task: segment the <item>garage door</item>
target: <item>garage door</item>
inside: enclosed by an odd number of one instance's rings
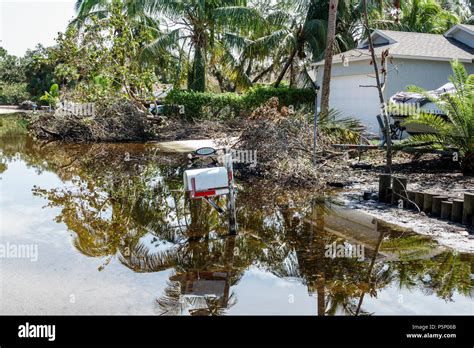
[[[351,75],[345,76],[332,77],[331,81],[330,100],[330,107],[342,112],[344,116],[356,118],[362,121],[363,124],[368,127],[371,132],[378,133],[379,128],[376,117],[380,112],[378,93],[376,87],[360,87],[360,85],[375,85],[375,79],[365,75]]]

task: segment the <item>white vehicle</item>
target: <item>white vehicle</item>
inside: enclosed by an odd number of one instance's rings
[[[433,128],[425,125],[417,124],[403,125],[403,123],[408,116],[421,112],[431,114],[438,115],[446,119],[448,118],[443,111],[434,103],[423,94],[411,92],[398,92],[389,99],[389,113],[393,120],[400,123],[406,130],[410,134],[433,133],[437,132]],[[453,83],[448,83],[435,90],[426,92],[434,99],[438,99],[443,94],[456,92]]]

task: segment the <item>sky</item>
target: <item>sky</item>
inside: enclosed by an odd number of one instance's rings
[[[58,32],[64,32],[68,22],[74,17],[74,6],[75,0],[0,0],[0,46],[6,49],[8,53],[18,56],[22,56],[28,48],[34,48],[39,42],[45,46],[50,46],[54,44]]]

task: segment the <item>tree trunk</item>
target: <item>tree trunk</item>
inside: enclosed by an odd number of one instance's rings
[[[394,0],[394,3],[393,4],[396,10],[395,19],[394,18],[395,22],[395,23],[399,23],[400,5],[400,0]]]
[[[369,287],[369,289],[365,291],[363,291],[359,299],[358,305],[354,316],[358,316],[360,313],[365,295],[367,291],[370,291],[370,287],[373,283],[372,279],[372,275],[373,269],[375,265],[377,257],[380,251],[381,246],[383,242],[384,234],[384,233],[383,229],[380,233],[378,242],[368,270],[367,275],[366,281]],[[378,229],[378,224],[377,226],[377,231]]]
[[[295,78],[294,74],[295,76],[294,65],[294,60],[291,64],[289,70],[290,68],[290,80],[289,84],[290,88],[293,87],[294,87]]]
[[[322,87],[321,100],[321,109],[320,118],[323,119],[328,116],[329,108],[330,84],[331,79],[332,61],[334,44],[335,38],[336,26],[337,14],[338,0],[330,0],[329,7],[327,38],[325,57],[324,71]]]
[[[274,87],[278,87],[282,80],[289,67],[292,63],[295,56],[298,50],[298,46],[296,46],[285,64],[285,65],[283,69],[277,79],[274,85]]]
[[[247,76],[250,77],[252,72],[253,64],[253,59],[250,59],[245,73],[246,73]]]
[[[265,75],[270,72],[273,68],[274,64],[272,62],[272,64],[261,72],[252,80],[252,84],[254,84],[260,80]]]
[[[225,86],[223,77],[219,70],[215,70],[214,72],[214,76],[215,76],[218,82],[221,93],[224,93],[225,91]]]
[[[188,77],[188,88],[193,91],[204,92],[206,88],[206,63],[205,48],[196,46],[195,49],[193,64],[191,73]]]
[[[379,100],[381,107],[381,115],[383,119],[385,128],[384,130],[387,147],[385,173],[391,173],[392,169],[392,144],[390,130],[389,120],[386,108],[383,92],[382,85],[381,85],[377,62],[374,50],[374,47],[369,26],[368,16],[367,11],[367,0],[363,0],[363,5],[364,25],[368,33],[368,39],[369,49],[374,69],[376,81],[376,85],[378,92],[379,96]]]

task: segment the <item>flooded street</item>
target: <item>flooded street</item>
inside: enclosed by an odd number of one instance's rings
[[[205,202],[188,199],[183,192],[182,175],[187,164],[186,153],[168,154],[162,152],[153,144],[70,144],[38,141],[29,136],[23,123],[13,117],[1,117],[0,135],[0,314],[88,314],[241,315],[249,314],[330,315],[409,315],[474,314],[472,293],[474,255],[459,253],[439,246],[430,239],[348,210],[332,201],[330,193],[290,192],[278,191],[265,181],[238,182],[237,209],[238,234],[230,237],[227,232],[227,219]],[[217,202],[225,208],[224,198]]]

